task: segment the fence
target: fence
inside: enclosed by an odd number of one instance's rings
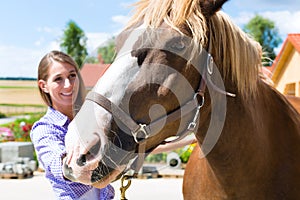
[[[31,113],[41,113],[46,112],[47,108],[46,106],[29,106],[31,105],[18,106],[0,105],[0,113],[2,113],[6,115],[16,114]]]

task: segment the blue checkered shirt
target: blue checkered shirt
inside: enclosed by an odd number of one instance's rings
[[[83,197],[90,193],[97,194],[98,198],[95,199],[106,200],[113,199],[114,195],[114,189],[110,184],[106,188],[100,189],[79,183],[73,182],[67,180],[63,177],[62,166],[62,156],[66,153],[65,149],[65,145],[64,141],[68,126],[70,122],[66,116],[61,113],[50,107],[49,107],[46,114],[38,121],[34,124],[31,131],[30,136],[35,148],[39,161],[43,166],[45,170],[45,176],[50,182],[53,188],[56,198],[60,200],[65,200],[84,199]]]

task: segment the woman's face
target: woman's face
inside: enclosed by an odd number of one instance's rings
[[[50,97],[51,97],[52,103],[53,108],[64,113],[66,109],[67,108],[72,110],[72,97],[73,93],[77,93],[78,87],[78,83],[79,83],[76,70],[75,71],[75,67],[67,63],[62,63],[55,61],[54,61],[52,65],[49,68],[48,74],[48,78],[46,81],[42,80],[39,81],[39,85],[42,89],[44,92],[49,93]]]

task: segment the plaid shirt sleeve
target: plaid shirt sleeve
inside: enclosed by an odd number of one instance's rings
[[[67,180],[63,177],[62,166],[62,157],[65,153],[64,137],[67,131],[68,121],[66,120],[60,120],[59,123],[49,123],[45,118],[35,123],[31,131],[31,139],[34,145],[39,161],[43,166],[45,170],[46,177],[50,182],[52,186],[57,199],[61,200],[68,199],[79,199],[86,194],[91,191],[94,193],[98,194],[96,199],[105,200],[113,199],[114,195],[114,188],[110,185],[102,189],[94,188],[90,186],[74,182]]]
[[[51,171],[52,174],[57,177],[61,175],[62,170],[61,168],[62,164],[61,159],[62,157],[65,153],[65,149],[63,141],[59,139],[59,131],[56,130],[53,126],[41,122],[36,124],[35,125],[31,132],[31,138],[37,153],[39,161],[43,166],[45,169]]]

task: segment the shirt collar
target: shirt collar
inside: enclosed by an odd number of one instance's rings
[[[49,121],[56,125],[61,126],[66,126],[64,125],[68,126],[70,122],[70,121],[67,116],[58,111],[51,107],[48,107],[47,113],[46,114],[48,117]]]

